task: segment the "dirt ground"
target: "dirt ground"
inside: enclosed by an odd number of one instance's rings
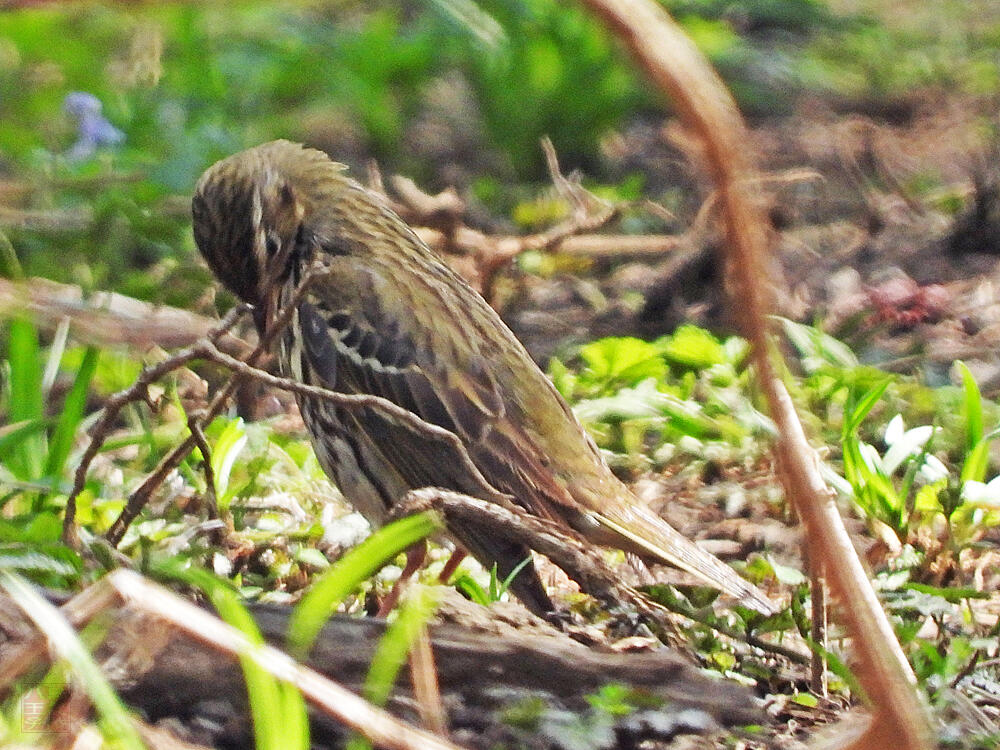
[[[898,372],[920,373],[930,386],[947,382],[953,359],[965,360],[987,394],[1000,389],[1000,363],[994,350],[1000,331],[996,262],[1000,252],[1000,179],[993,119],[987,103],[952,97],[941,91],[926,91],[883,112],[873,103],[804,101],[792,117],[751,123],[752,148],[762,173],[761,190],[770,207],[778,265],[778,313],[798,321],[814,323],[847,342],[863,361]],[[657,335],[687,320],[721,331],[729,330],[714,250],[719,240],[710,230],[689,236],[679,249],[656,262],[624,259],[597,265],[597,289],[567,277],[528,279],[502,309],[507,321],[540,362],[572,343],[612,334]],[[616,138],[605,154],[612,175],[642,165],[649,178],[649,194],[670,184],[691,196],[694,208],[707,197],[707,185],[698,177],[697,154],[685,134],[669,122],[659,127],[640,122]]]

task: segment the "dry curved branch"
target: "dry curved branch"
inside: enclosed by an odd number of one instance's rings
[[[706,159],[719,192],[728,241],[731,278],[738,293],[745,333],[751,342],[760,382],[780,434],[776,447],[786,491],[805,525],[813,559],[822,562],[823,570],[841,606],[840,615],[851,634],[858,677],[876,714],[866,734],[853,747],[899,747],[914,750],[931,747],[930,719],[915,689],[915,680],[860,561],[851,544],[831,494],[818,471],[818,458],[807,440],[788,391],[779,375],[778,354],[771,343],[765,317],[772,303],[765,275],[768,244],[763,216],[746,188],[753,169],[745,148],[745,129],[731,96],[692,42],[661,7],[647,0],[584,0],[585,5],[622,39],[657,86],[670,99],[686,123],[703,138]]]

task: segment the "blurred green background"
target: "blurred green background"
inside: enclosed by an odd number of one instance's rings
[[[187,197],[197,176],[210,162],[244,147],[277,137],[308,141],[359,170],[373,157],[386,173],[403,172],[431,190],[454,184],[493,220],[512,218],[531,185],[547,181],[538,140],[550,136],[563,164],[634,194],[648,179],[640,163],[609,173],[602,155],[614,134],[639,120],[658,124],[661,107],[631,69],[628,58],[578,6],[546,0],[393,0],[381,3],[284,3],[46,4],[0,9],[0,225],[26,274],[82,282],[85,288],[112,288],[138,297],[188,306],[210,279],[197,267],[188,228]],[[821,0],[663,0],[728,81],[744,112],[753,119],[787,115],[805,95],[863,107],[886,106],[926,86],[990,96],[997,92],[1000,19],[988,2],[828,3]],[[91,147],[86,130],[66,108],[66,96],[80,91],[99,99],[106,123],[121,132],[119,142]],[[2,274],[15,273],[8,249]]]

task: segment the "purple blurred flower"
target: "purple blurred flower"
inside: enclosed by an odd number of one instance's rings
[[[79,161],[89,158],[99,147],[117,145],[124,141],[124,133],[112,125],[102,114],[102,103],[97,97],[85,92],[71,92],[64,99],[63,108],[66,113],[77,120],[77,140],[65,155],[72,161]]]

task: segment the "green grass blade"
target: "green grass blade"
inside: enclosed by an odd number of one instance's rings
[[[869,390],[858,400],[849,402],[849,406],[845,408],[845,422],[844,429],[852,432],[856,431],[875,405],[881,398],[892,381],[887,378]]]
[[[240,661],[246,684],[257,750],[307,750],[309,746],[308,718],[304,700],[295,686],[278,680],[260,666],[250,656],[240,655]],[[202,569],[183,567],[181,563],[171,560],[154,565],[154,571],[173,579],[183,581],[202,590],[218,613],[221,619],[244,634],[253,644],[262,646],[265,642],[252,616],[240,600],[239,596],[227,582]]]
[[[421,629],[433,614],[438,602],[432,589],[422,586],[411,589],[411,595],[405,598],[399,609],[397,619],[388,628],[376,647],[362,690],[363,696],[373,704],[380,707],[386,704],[400,672],[414,643],[419,636]],[[349,750],[365,750],[371,747],[369,741],[356,736],[347,746]]]
[[[141,750],[144,746],[132,722],[127,710],[74,630],[64,618],[61,612],[43,598],[22,578],[6,570],[0,570],[0,585],[34,623],[47,637],[50,647],[59,657],[67,662],[99,714],[102,731],[111,742],[130,750]]]
[[[33,323],[23,318],[16,318],[10,321],[9,334],[10,393],[9,418],[12,423],[25,421],[40,420],[44,417],[42,386],[43,369],[37,331]],[[20,480],[37,480],[41,475],[45,450],[44,434],[37,434],[25,440],[9,459],[8,464],[11,470]]]
[[[17,281],[24,279],[24,273],[14,248],[8,236],[4,232],[0,231],[0,277],[7,278]]]
[[[384,706],[397,679],[400,670],[405,663],[408,654],[418,636],[423,625],[429,620],[437,606],[437,599],[432,589],[425,586],[416,586],[411,591],[411,595],[406,597],[400,606],[397,618],[387,629],[375,650],[362,691],[364,696],[376,706]]]
[[[236,459],[248,440],[247,432],[242,419],[234,419],[228,423],[219,436],[212,450],[211,461],[215,483],[215,491],[220,510],[224,511],[228,509],[234,493],[230,491],[230,476]]]
[[[989,460],[989,448],[990,440],[982,440],[967,452],[962,467],[960,478],[962,482],[972,480],[984,482],[986,478],[986,474]]]
[[[970,451],[983,439],[983,414],[981,393],[973,375],[964,362],[957,361],[956,365],[962,378],[963,392],[963,415],[966,428],[966,449]]]
[[[50,441],[44,470],[45,476],[56,478],[60,475],[73,445],[74,436],[83,416],[90,384],[97,366],[99,357],[99,349],[90,346],[85,353],[71,388],[64,401],[63,406]]]
[[[318,634],[336,606],[361,584],[397,555],[441,528],[441,522],[434,513],[418,513],[395,522],[378,530],[359,545],[347,553],[317,580],[296,607],[290,620],[287,639],[290,653],[300,658],[307,654]]]
[[[503,581],[500,585],[497,599],[508,591],[513,582],[517,576],[533,559],[531,555],[529,555],[517,565]]]
[[[0,464],[9,464],[12,454],[18,451],[21,444],[32,436],[44,432],[49,423],[46,419],[33,419],[10,424],[0,428]]]
[[[491,603],[490,595],[471,575],[463,571],[455,576],[449,583],[473,602],[483,606],[489,606]]]

